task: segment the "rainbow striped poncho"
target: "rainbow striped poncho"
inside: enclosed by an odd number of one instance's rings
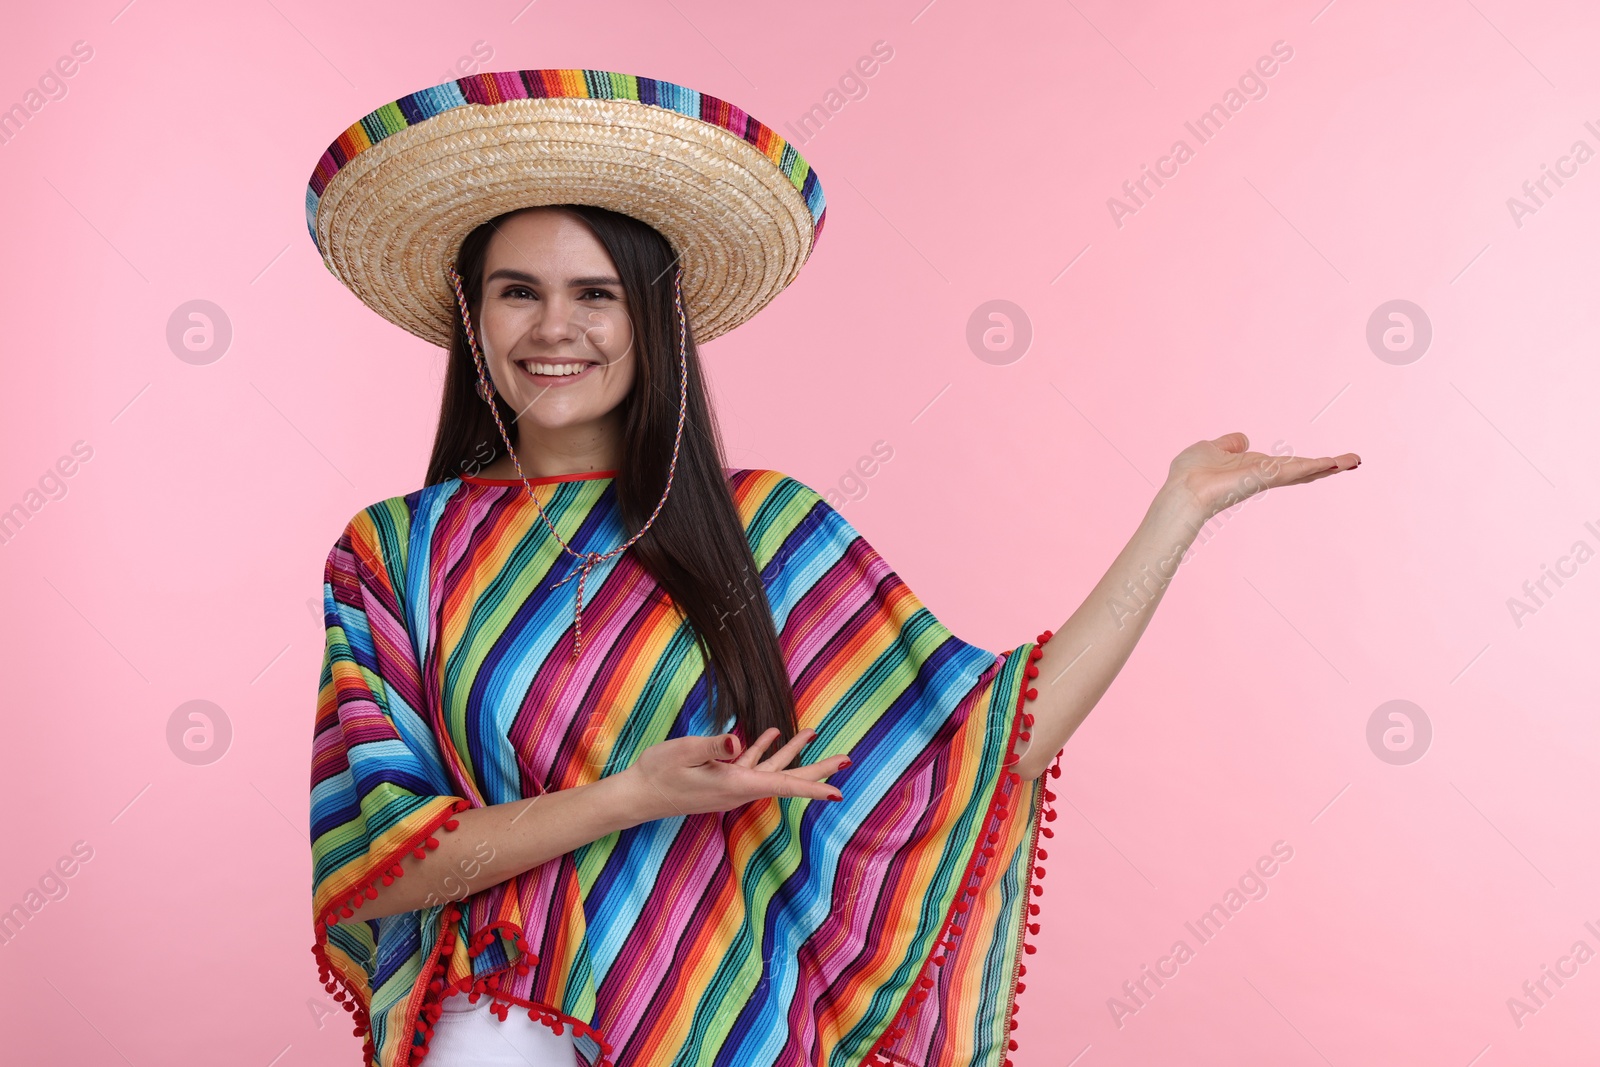
[[[586,582],[582,653],[572,660],[572,583],[551,588],[571,567],[519,481],[459,477],[369,506],[351,520],[327,557],[323,594],[326,638],[313,741],[310,811],[316,956],[325,986],[353,1015],[368,1065],[401,1067],[422,1062],[442,998],[458,989],[493,998],[496,1015],[519,1009],[555,1028],[572,1026],[581,1067],[852,1067],[859,1064],[1000,1067],[1007,1059],[1040,867],[1050,776],[1027,782],[1007,766],[1029,724],[1036,641],[997,656],[954,638],[861,536],[811,488],[774,470],[739,469],[728,474],[793,683],[800,725],[818,731],[796,764],[847,753],[853,764],[830,777],[843,803],[772,797],[726,812],[654,820],[600,839],[458,901],[365,921],[359,910],[411,850],[424,859],[462,811],[589,783],[629,766],[646,746],[672,737],[721,733],[708,714],[704,661],[684,619],[628,551],[597,565]],[[625,540],[611,472],[530,480],[550,520],[575,550],[604,552]]]

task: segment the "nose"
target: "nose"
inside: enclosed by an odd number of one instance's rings
[[[576,323],[577,301],[564,294],[552,294],[546,298],[532,330],[533,335],[548,346],[575,340],[582,332],[580,323]]]

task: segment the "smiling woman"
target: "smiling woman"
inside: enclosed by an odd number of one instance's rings
[[[1160,593],[1125,627],[1105,622],[1104,601],[1173,544],[1258,458],[1240,434],[1194,445],[1178,457],[1148,521],[1067,626],[996,653],[957,638],[821,494],[779,471],[727,467],[696,346],[748,320],[796,278],[822,232],[825,205],[816,175],[787,141],[734,105],[667,82],[597,70],[489,72],[412,94],[366,115],[331,144],[310,181],[307,222],[328,267],[373,310],[448,351],[439,421],[423,487],[364,507],[346,525],[324,561],[325,650],[311,747],[312,947],[324,984],[349,1007],[374,1067],[488,1064],[997,1067],[1009,1065],[1050,827],[1060,748],[1132,649]],[[1289,460],[1258,488],[1324,477],[1330,460]],[[974,570],[1010,593],[1026,572]]]
[[[331,144],[310,182],[307,222],[328,267],[373,310],[449,351],[440,414],[424,488],[365,507],[347,525],[324,564],[326,642],[312,757],[313,949],[323,981],[350,1006],[371,1065],[490,1063],[510,1046],[518,1062],[649,1067],[659,1063],[1000,1065],[1008,1058],[1050,790],[1008,766],[1029,729],[1035,642],[997,654],[963,642],[933,617],[870,544],[813,489],[777,471],[727,467],[696,347],[753,316],[798,275],[822,231],[825,204],[816,174],[784,139],[733,105],[670,83],[595,70],[487,73],[412,94],[365,116]],[[463,859],[484,856],[465,888],[453,878]]]

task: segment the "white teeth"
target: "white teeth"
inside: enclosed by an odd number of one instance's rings
[[[579,363],[554,364],[534,362],[523,362],[522,366],[534,374],[550,376],[564,376],[580,373],[587,368],[588,364]]]

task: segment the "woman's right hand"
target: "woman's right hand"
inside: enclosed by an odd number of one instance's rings
[[[815,735],[815,730],[803,729],[769,757],[761,758],[780,732],[771,727],[751,746],[741,752],[739,739],[732,734],[673,738],[644,748],[635,763],[620,773],[627,776],[649,819],[727,811],[755,800],[770,797],[796,797],[833,800],[843,799],[838,789],[821,781],[851,763],[844,755],[831,756],[810,765],[786,768],[799,752]]]

